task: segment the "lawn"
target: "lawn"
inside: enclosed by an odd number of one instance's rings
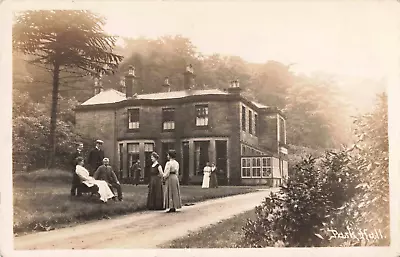
[[[57,170],[53,172],[46,170],[42,170],[28,174],[20,174],[14,176],[13,194],[14,206],[14,232],[17,236],[22,233],[38,230],[49,229],[70,226],[90,220],[103,219],[108,219],[113,216],[125,214],[145,210],[146,206],[147,191],[148,189],[146,185],[135,186],[131,185],[122,185],[124,200],[123,202],[118,202],[110,201],[106,204],[100,204],[94,199],[87,196],[76,198],[71,198],[69,194],[70,188],[71,174],[69,173]],[[229,186],[210,189],[203,189],[199,186],[181,186],[182,204],[186,204],[211,199],[252,192],[258,190],[253,187],[237,187]]]
[[[235,216],[233,218],[221,221],[218,223],[209,227],[203,229],[197,232],[190,233],[190,234],[182,238],[174,240],[164,245],[160,246],[162,248],[236,248],[241,247],[242,243],[241,242],[243,236],[242,229],[246,223],[247,219],[255,219],[255,210],[251,210]]]

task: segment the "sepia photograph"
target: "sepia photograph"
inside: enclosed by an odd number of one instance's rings
[[[385,249],[394,256],[400,216],[393,216],[399,206],[398,189],[392,180],[398,178],[399,152],[394,163],[389,165],[389,149],[400,142],[389,133],[389,124],[397,114],[388,112],[391,87],[397,56],[399,20],[395,15],[400,7],[398,1],[336,1],[182,2],[176,1],[72,2],[64,7],[40,2],[36,5],[15,4],[9,6],[10,62],[10,151],[10,184],[10,212],[12,223],[11,248],[14,253],[41,250],[246,249],[273,250],[291,248],[336,249]],[[3,199],[2,212],[6,209]]]

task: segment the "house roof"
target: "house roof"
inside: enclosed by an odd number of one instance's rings
[[[221,95],[222,96],[231,95],[230,93],[223,90],[217,89],[206,89],[202,90],[183,90],[179,91],[163,92],[147,94],[137,94],[131,99],[144,100],[161,100],[176,99],[180,99],[191,96]],[[122,102],[127,100],[125,93],[123,93],[114,89],[107,89],[89,99],[80,105],[83,107],[94,107],[97,105],[107,105]],[[274,109],[273,107],[267,106],[257,102],[246,100],[251,104],[260,109]]]
[[[136,96],[136,99],[157,100],[160,99],[170,99],[183,98],[188,96],[199,95],[228,95],[229,93],[223,91],[218,89],[210,89],[206,90],[192,90],[190,91],[186,90],[178,91],[164,92],[148,94],[140,94]]]
[[[114,89],[108,89],[104,91],[103,91],[96,95],[92,97],[80,105],[84,106],[88,105],[107,104],[120,102],[124,100],[126,100],[126,98],[125,94],[121,92]]]

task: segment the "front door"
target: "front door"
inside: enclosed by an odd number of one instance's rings
[[[216,140],[216,159],[217,177],[218,183],[221,185],[227,185],[227,141],[225,140]]]
[[[187,185],[189,182],[189,142],[182,142],[182,168],[180,172],[182,173],[182,184]]]
[[[195,175],[200,176],[204,175],[203,174],[203,170],[207,162],[209,162],[209,148],[210,142],[208,141],[196,141],[194,145],[195,147],[195,159],[194,157],[195,166],[194,164],[195,170]]]

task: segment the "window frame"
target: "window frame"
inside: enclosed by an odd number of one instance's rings
[[[248,130],[249,134],[251,134],[252,136],[253,132],[253,112],[250,108],[248,111]]]
[[[273,176],[273,157],[254,156],[252,157],[241,157],[241,178],[272,178]]]
[[[165,107],[167,108],[162,108],[162,122],[161,127],[162,125],[162,131],[174,131],[175,129],[175,108],[171,107]],[[172,124],[171,125],[172,128],[166,128],[166,123]],[[168,116],[167,114],[167,118],[165,114],[169,113],[167,112],[172,112],[172,114],[169,114],[173,117],[168,117],[169,115]]]
[[[251,157],[242,157],[241,160],[241,178],[251,178],[252,173],[251,164]],[[246,174],[250,174],[248,176],[244,175],[244,172],[245,170],[249,172],[247,173],[246,171]],[[248,163],[249,165],[246,164]],[[244,165],[245,164],[247,165]]]
[[[242,105],[241,113],[242,113],[241,121],[242,123],[241,130],[245,132],[246,132],[246,106]]]
[[[195,107],[195,127],[198,128],[208,128],[209,126],[209,105],[207,104],[196,104]],[[204,115],[199,115],[199,111],[201,112],[203,108],[206,110]],[[200,122],[199,121],[198,123],[199,119],[204,119],[204,123],[206,124],[199,125]]]
[[[140,108],[129,108],[127,112],[128,116],[128,130],[131,131],[138,131],[140,128]],[[134,112],[137,112],[137,120],[132,121],[132,117],[134,117],[135,116],[131,114]],[[132,128],[131,126],[132,123]],[[136,125],[138,126],[135,126]]]

